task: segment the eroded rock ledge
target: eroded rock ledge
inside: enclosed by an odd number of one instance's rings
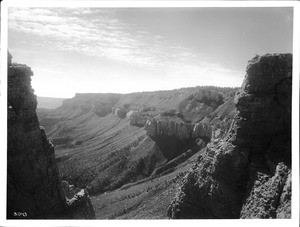
[[[67,198],[59,178],[59,174],[55,159],[53,145],[48,141],[43,128],[40,128],[36,112],[37,100],[31,85],[31,77],[33,73],[30,68],[25,65],[17,64],[12,64],[9,60],[8,71],[8,143],[7,190],[7,219],[20,218],[34,219],[41,218],[53,218],[57,219],[66,218],[86,218],[90,219],[95,218],[94,211],[88,196],[85,191],[81,191],[74,195],[71,204]]]
[[[168,211],[168,217],[173,218],[291,218],[291,212],[291,117],[292,67],[292,54],[270,54],[262,56],[257,56],[248,63],[246,76],[239,93],[235,97],[237,109],[229,131],[225,138],[217,142],[211,141],[206,148],[202,150],[198,160],[190,171],[184,178],[176,196]]]

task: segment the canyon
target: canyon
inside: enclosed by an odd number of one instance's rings
[[[225,88],[209,86],[202,86],[165,91],[145,92],[125,94],[102,93],[94,94],[76,94],[74,98],[63,100],[62,105],[55,109],[37,108],[37,100],[31,87],[30,77],[34,74],[28,66],[13,63],[8,66],[8,218],[13,218],[14,212],[26,211],[30,218],[40,218],[135,219],[189,219],[216,218],[220,219],[233,218],[291,218],[291,126],[292,54],[270,54],[255,57],[248,62],[245,79],[241,88]]]

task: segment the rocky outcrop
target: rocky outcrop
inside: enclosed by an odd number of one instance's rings
[[[132,110],[127,113],[127,119],[128,117],[130,121],[130,125],[134,126],[143,127],[144,127],[147,122],[150,118],[150,117],[139,112],[134,110]]]
[[[152,138],[156,143],[167,159],[170,160],[180,155],[185,151],[184,147],[188,146],[191,142],[193,126],[191,123],[186,123],[181,119],[177,117],[171,117],[163,116],[159,115],[159,116],[149,119],[145,125],[146,134]]]
[[[290,170],[283,163],[279,163],[277,167],[273,176],[271,174],[257,171],[255,173],[252,177],[254,179],[250,181],[249,194],[246,198],[246,200],[242,207],[240,215],[241,218],[290,218],[291,216],[291,199],[291,180],[287,181],[287,179],[290,174]],[[285,186],[285,194],[282,192]],[[282,205],[278,206],[281,201]]]
[[[37,101],[35,96],[31,87],[31,77],[33,73],[30,68],[24,65],[17,64],[13,64],[8,66],[8,127],[7,131],[8,135],[7,152],[7,219],[18,218],[28,218],[32,219],[41,218],[68,218],[72,212],[72,207],[67,203],[59,177],[58,169],[56,164],[53,145],[48,141],[43,128],[40,128],[36,112]],[[86,209],[92,212],[92,207],[87,208],[84,203],[78,202],[78,209]],[[83,216],[80,218],[92,218],[92,216]]]
[[[192,123],[186,122],[183,118],[176,115],[172,116],[164,116],[160,115],[153,118],[143,116],[137,113],[132,114],[131,116],[137,115],[136,119],[133,117],[134,121],[144,123],[146,119],[148,119],[145,124],[145,129],[148,135],[152,137],[156,137],[162,135],[173,136],[181,140],[186,140],[200,138],[204,138],[209,141],[213,137],[220,137],[219,133],[223,136],[224,133],[227,132],[234,117],[235,107],[231,102],[233,102],[232,98],[225,103],[220,106],[213,112],[207,116],[201,121],[197,123]]]
[[[206,148],[202,150],[200,156],[192,169],[184,178],[176,196],[168,211],[168,217],[173,218],[289,218],[291,213],[290,199],[291,195],[290,165],[291,159],[290,139],[291,135],[291,114],[292,58],[291,54],[276,54],[272,55],[257,56],[248,63],[246,76],[241,89],[235,99],[237,108],[231,121],[229,132],[222,138],[215,139],[216,134]]]
[[[200,122],[201,123],[198,123],[194,124],[192,134],[192,138],[196,138],[201,137],[211,138],[212,132],[212,128],[209,124],[205,124]]]
[[[60,186],[57,168],[55,164],[53,147],[49,145],[48,141],[40,129],[37,117],[35,111],[37,103],[36,98],[31,87],[31,80],[30,76],[34,74],[29,67],[22,65],[16,65],[8,67],[8,162],[8,171],[7,218],[17,218],[15,212],[26,212],[28,218],[50,217],[62,211],[64,207],[64,196]]]
[[[291,173],[289,170],[289,174],[287,178],[284,186],[280,197],[279,202],[276,213],[276,218],[291,218],[291,180]]]
[[[188,148],[192,144],[197,143],[197,139],[205,140],[205,144],[212,139],[216,140],[220,140],[228,130],[224,129],[225,128],[220,126],[224,124],[224,121],[217,122],[213,120],[210,122],[206,122],[190,123],[185,121],[180,114],[161,114],[153,118],[149,118],[145,125],[146,134],[156,141],[156,142],[168,159],[176,157],[187,150],[181,148]],[[217,124],[220,129],[218,130],[214,130]]]
[[[95,217],[95,213],[90,199],[87,191],[83,189],[75,188],[66,181],[62,181],[62,185],[64,193],[65,194],[68,211],[67,215],[68,215],[70,219],[94,219]]]
[[[277,218],[277,212],[279,216],[283,217],[277,209],[279,209],[280,199],[284,186],[288,184],[287,180],[290,173],[291,159],[291,107],[292,85],[292,55],[287,54],[283,55],[273,55],[257,56],[249,62],[247,69],[247,75],[243,85],[243,89],[238,97],[237,107],[240,111],[240,115],[243,119],[240,127],[248,130],[240,130],[239,134],[241,139],[247,139],[251,145],[249,152],[250,163],[249,164],[249,170],[250,180],[255,179],[255,184],[248,183],[246,192],[249,196],[243,205],[241,215],[242,218],[254,217]],[[267,176],[262,179],[256,176],[262,173]],[[291,211],[286,210],[285,217],[289,217]],[[253,191],[260,191],[260,195],[253,193]],[[264,214],[257,211],[264,210]]]
[[[190,123],[186,123],[181,120],[181,119],[177,118],[157,117],[152,119],[151,119],[147,122],[145,126],[145,130],[147,131],[147,135],[151,136],[152,137],[157,137],[163,135],[169,136],[173,136],[181,140],[186,140],[191,138],[192,136],[193,127],[194,125]]]

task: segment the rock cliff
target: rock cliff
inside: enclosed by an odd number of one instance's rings
[[[184,122],[181,118],[175,117],[170,117],[172,118],[162,116],[158,116],[156,117],[151,119],[147,122],[145,126],[145,130],[146,130],[148,135],[152,137],[157,137],[165,135],[166,136],[173,136],[179,139],[180,140],[187,140],[192,138],[192,133],[194,125],[193,124]]]
[[[291,214],[291,107],[292,69],[292,54],[275,54],[271,55],[257,56],[248,63],[246,75],[242,87],[235,97],[236,110],[230,115],[234,116],[226,123],[230,123],[230,129],[221,139],[213,140],[201,151],[197,161],[189,172],[183,179],[177,194],[168,210],[168,217],[173,218],[290,218]],[[213,134],[220,128],[215,128]]]
[[[170,160],[176,157],[181,154],[185,151],[184,147],[186,147],[193,143],[191,142],[192,136],[193,124],[184,122],[180,117],[176,116],[167,116],[159,115],[155,117],[150,119],[149,119],[145,125],[146,134],[152,138],[156,143],[167,159]]]
[[[173,158],[180,155],[187,150],[181,149],[195,143],[197,139],[205,140],[205,145],[209,140],[219,141],[227,132],[232,120],[235,107],[233,104],[233,98],[230,98],[229,100],[219,106],[215,110],[211,107],[212,110],[201,117],[202,120],[196,123],[192,123],[186,120],[186,116],[190,116],[193,114],[184,115],[174,110],[166,111],[152,118],[148,117],[145,125],[144,125],[147,135],[154,139],[158,145],[168,158]],[[143,123],[145,119],[139,116],[139,122]],[[193,118],[197,120],[197,117]]]
[[[80,191],[80,195],[75,194],[72,203],[68,203],[59,178],[59,174],[55,159],[53,145],[48,141],[43,128],[40,128],[36,112],[37,100],[31,85],[31,77],[33,73],[30,68],[25,65],[13,64],[9,63],[8,68],[8,131],[7,170],[7,219],[20,218],[27,218],[31,219],[42,218],[93,218],[93,208],[87,205],[89,202],[89,198],[85,191]],[[83,210],[87,212],[80,212]]]

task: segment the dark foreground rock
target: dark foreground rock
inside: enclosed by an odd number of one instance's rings
[[[59,174],[55,159],[53,145],[48,141],[43,128],[40,128],[36,112],[37,101],[35,96],[31,87],[31,77],[33,73],[30,68],[24,65],[14,64],[9,64],[8,69],[8,127],[7,131],[8,135],[7,166],[7,219],[20,218],[27,218],[31,219],[44,218],[94,218],[93,211],[88,195],[84,193],[74,196],[71,204],[66,197],[59,178]]]
[[[168,211],[168,217],[173,218],[291,218],[291,109],[292,75],[292,54],[275,54],[271,55],[257,56],[248,63],[246,76],[240,92],[236,96],[236,110],[228,133],[220,140],[216,141],[212,140],[202,152],[191,171],[184,178],[176,196]]]

